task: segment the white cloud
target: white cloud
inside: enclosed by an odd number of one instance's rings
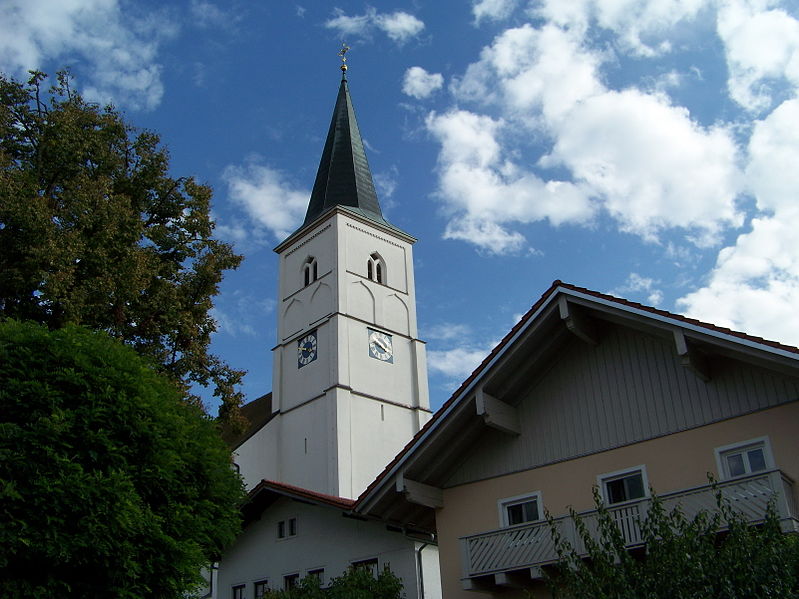
[[[190,10],[192,15],[197,23],[201,27],[221,27],[225,26],[230,22],[230,18],[215,4],[206,0],[191,0]]]
[[[743,223],[735,201],[743,186],[738,164],[739,156],[732,132],[723,126],[704,127],[694,121],[686,108],[673,105],[667,96],[656,91],[648,93],[631,87],[620,92],[605,87],[600,69],[611,57],[587,46],[582,32],[548,24],[535,28],[528,24],[503,31],[451,87],[457,99],[500,111],[501,119],[461,109],[427,117],[427,128],[441,144],[439,159],[439,194],[451,214],[445,236],[467,240],[497,253],[521,248],[524,239],[508,230],[513,223],[526,223],[547,218],[553,223],[589,223],[601,206],[617,221],[620,229],[656,242],[663,230],[680,227],[691,242],[702,247],[717,242],[723,229]],[[565,169],[572,180],[546,179],[546,169]],[[536,136],[541,146],[529,146],[520,131]]]
[[[216,323],[217,333],[223,333],[235,337],[243,335],[255,338],[259,333],[259,329],[265,317],[273,313],[276,303],[274,299],[265,299],[256,297],[249,293],[238,290],[218,298],[215,305],[209,312]]]
[[[429,73],[423,68],[418,66],[414,66],[407,69],[404,76],[402,90],[404,94],[420,99],[426,98],[443,86],[443,76],[438,73]]]
[[[373,176],[374,183],[380,198],[385,199],[390,199],[393,195],[398,185],[399,177],[399,173],[396,167],[393,167],[387,171],[376,173]]]
[[[731,98],[744,107],[753,111],[761,111],[770,107],[777,92],[787,84],[795,89],[799,84],[799,21],[780,9],[767,10],[762,1],[725,0],[719,11],[717,25],[718,34],[724,43],[729,74],[728,87]]]
[[[650,57],[667,52],[673,48],[665,36],[678,25],[696,18],[705,7],[711,6],[714,0],[571,0],[567,3],[560,0],[542,0],[533,12],[560,26],[583,33],[592,23],[617,35],[614,41],[626,50],[640,56]]]
[[[225,168],[222,177],[228,187],[228,196],[234,202],[240,205],[255,224],[270,231],[279,242],[299,227],[306,211],[310,192],[302,189],[297,189],[287,181],[281,172],[250,160],[243,166],[231,165]]]
[[[427,353],[427,359],[428,369],[434,373],[439,373],[453,379],[460,380],[464,379],[471,374],[476,367],[481,363],[490,350],[490,348],[479,348],[475,349],[464,347],[460,347],[447,350],[429,350]]]
[[[749,163],[746,171],[750,189],[764,214],[752,220],[750,231],[737,237],[735,244],[720,251],[716,264],[705,286],[680,299],[678,305],[691,316],[768,338],[799,345],[799,248],[796,242],[796,232],[799,228],[799,173],[796,167],[799,162],[799,100],[791,100],[783,103],[762,121],[757,122],[749,142]]]
[[[377,14],[375,17],[375,25],[382,30],[393,40],[400,43],[419,34],[425,27],[424,23],[412,15],[399,11],[388,14]]]
[[[587,99],[577,105],[560,121],[553,123],[556,140],[551,153],[543,159],[545,164],[560,164],[568,167],[578,181],[585,182],[619,224],[622,230],[654,240],[661,229],[680,227],[687,230],[697,245],[708,245],[716,242],[721,229],[730,225],[741,226],[743,218],[736,208],[735,200],[742,187],[737,164],[737,150],[731,132],[721,127],[705,129],[692,121],[686,109],[670,105],[665,97],[632,90],[620,92],[608,91]]]
[[[460,339],[471,334],[471,329],[468,325],[449,323],[442,323],[425,328],[423,332],[425,338],[429,340],[444,341],[449,341],[455,339]]]
[[[350,36],[369,37],[375,29],[382,31],[391,39],[400,44],[421,33],[425,26],[423,22],[411,14],[401,11],[390,13],[380,13],[372,7],[367,7],[366,12],[361,15],[349,16],[340,9],[334,9],[334,16],[325,22],[325,27],[336,30],[343,37]]]
[[[507,18],[511,15],[517,4],[517,0],[473,0],[472,11],[474,18],[474,22],[479,25],[483,19],[488,19],[496,21],[503,20]]]
[[[78,80],[86,99],[103,103],[112,102],[135,108],[154,109],[160,102],[164,92],[157,56],[160,40],[175,35],[176,27],[161,13],[141,17],[124,13],[117,0],[65,0],[58,2],[43,0],[12,0],[0,8],[0,70],[24,78],[28,69],[43,69],[48,63],[86,65],[79,71],[86,74]]]
[[[660,283],[654,279],[642,276],[637,273],[630,273],[626,281],[621,285],[608,292],[609,294],[627,299],[633,299],[642,293],[645,297],[645,303],[654,306],[658,306],[663,300],[663,291],[656,286]]]
[[[445,232],[445,238],[466,240],[492,253],[504,253],[518,251],[524,244],[524,238],[517,232],[509,231],[505,225],[515,222],[524,223],[547,219],[554,225],[571,222],[582,222],[592,217],[593,208],[587,197],[579,187],[567,182],[555,181],[546,182],[518,165],[504,155],[497,139],[504,125],[503,121],[461,110],[454,110],[445,114],[429,113],[426,122],[427,130],[440,142],[442,147],[439,157],[439,182],[437,194],[444,201],[446,210],[451,217]]]

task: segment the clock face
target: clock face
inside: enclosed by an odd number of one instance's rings
[[[389,363],[393,363],[393,348],[391,335],[386,334],[372,329],[368,329],[369,355],[373,358]]]
[[[316,331],[312,331],[298,341],[298,369],[308,364],[317,358],[317,342]]]

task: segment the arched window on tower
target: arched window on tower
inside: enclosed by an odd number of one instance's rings
[[[381,284],[385,284],[386,280],[386,271],[385,264],[381,256],[376,252],[371,254],[367,263],[367,278],[368,278]]]
[[[313,257],[308,257],[305,262],[303,266],[304,281],[304,285],[306,286],[318,279],[318,268],[316,259]]]

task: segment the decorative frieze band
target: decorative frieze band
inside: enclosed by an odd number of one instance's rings
[[[286,252],[285,256],[286,258],[295,252],[308,243],[313,239],[318,236],[331,227],[330,222],[328,224],[306,239],[287,252]]]

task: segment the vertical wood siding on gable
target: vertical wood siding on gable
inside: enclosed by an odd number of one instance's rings
[[[523,433],[516,438],[488,428],[447,482],[447,487],[532,468],[688,429],[799,399],[799,378],[793,378],[730,359],[712,358],[712,379],[706,383],[680,364],[672,344],[663,339],[620,327],[611,327],[595,348],[575,339],[565,346],[552,368],[540,377],[518,405]]]

